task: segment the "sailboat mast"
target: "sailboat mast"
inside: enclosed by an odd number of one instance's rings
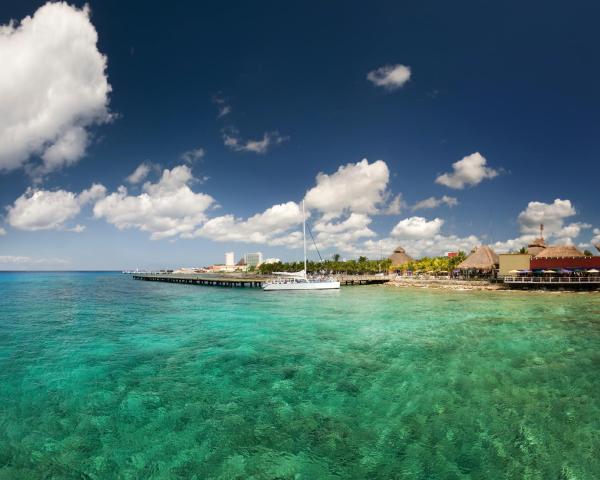
[[[302,203],[303,223],[303,237],[304,259],[304,268],[305,278],[307,274],[307,257],[306,236],[306,224],[305,207],[305,203],[303,199]]]

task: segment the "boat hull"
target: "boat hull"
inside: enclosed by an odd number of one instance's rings
[[[282,291],[284,290],[288,291],[323,290],[327,290],[340,289],[340,282],[334,281],[327,281],[323,282],[315,282],[281,283],[267,283],[262,287],[264,291]]]

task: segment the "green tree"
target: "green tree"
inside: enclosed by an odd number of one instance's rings
[[[587,250],[583,250],[585,251],[583,252],[585,256],[593,256],[593,253],[589,250],[585,249]]]

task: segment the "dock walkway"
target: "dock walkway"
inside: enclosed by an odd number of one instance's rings
[[[264,283],[273,279],[269,277],[255,276],[239,276],[191,274],[151,273],[135,273],[131,276],[137,280],[152,281],[210,286],[229,287],[238,287],[261,288]],[[365,285],[386,283],[390,281],[390,277],[386,276],[370,275],[338,275],[334,277],[339,281],[341,285]]]

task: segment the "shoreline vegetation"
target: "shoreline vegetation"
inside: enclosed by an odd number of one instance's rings
[[[437,274],[452,272],[468,256],[463,252],[459,252],[453,257],[425,257],[419,260],[412,260],[401,265],[394,265],[390,258],[375,260],[370,260],[363,256],[355,260],[341,260],[339,255],[334,255],[332,259],[319,262],[307,261],[307,273],[317,273],[326,272],[334,274],[349,274],[347,275],[386,273],[391,272],[401,273],[412,272],[425,272]],[[290,272],[301,271],[304,267],[303,262],[292,262],[263,263],[256,268],[257,273],[268,275],[278,272]]]

